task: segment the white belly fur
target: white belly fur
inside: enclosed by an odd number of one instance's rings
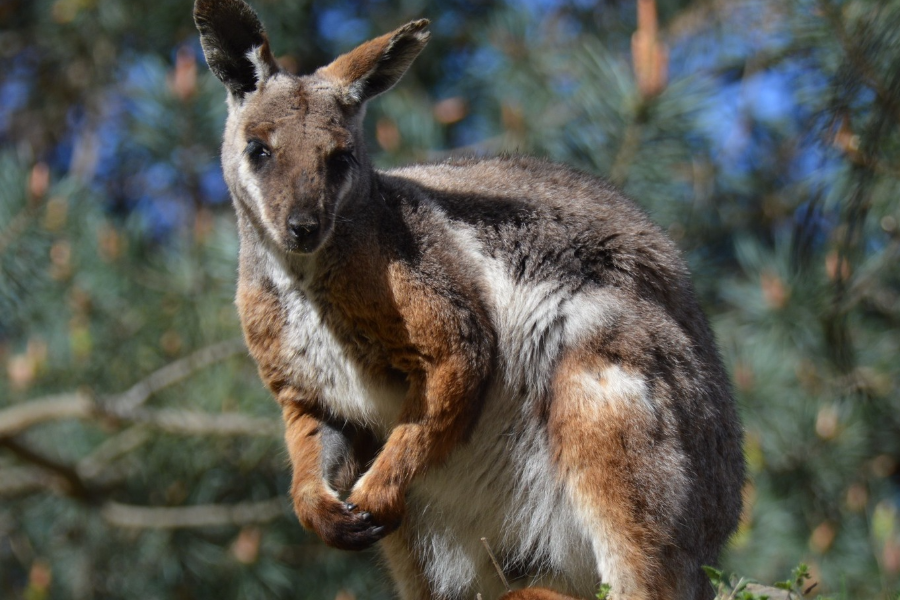
[[[469,442],[456,450],[445,464],[414,483],[408,497],[407,527],[418,544],[414,550],[437,597],[470,598],[478,591],[487,598],[499,596],[504,589],[481,541],[485,536],[508,575],[512,569],[532,573],[535,577],[519,582],[520,586],[537,584],[557,586],[572,593],[591,594],[596,591],[599,580],[590,543],[551,462],[545,428],[525,410],[521,400],[502,393],[504,386],[497,385],[488,395],[484,412]]]

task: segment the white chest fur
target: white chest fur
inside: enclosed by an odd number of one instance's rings
[[[282,339],[282,358],[288,369],[288,378],[300,387],[312,387],[319,401],[337,417],[369,427],[385,436],[396,423],[407,388],[404,384],[378,381],[366,374],[359,364],[349,356],[322,317],[321,312],[299,286],[296,280],[286,273],[283,266],[270,261],[268,271],[283,303],[286,316],[285,330]]]

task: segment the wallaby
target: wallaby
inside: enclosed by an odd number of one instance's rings
[[[713,563],[739,520],[743,479],[742,435],[726,374],[677,248],[632,202],[602,180],[550,162],[520,157],[458,160],[381,172],[373,168],[365,147],[362,123],[366,102],[395,85],[428,41],[427,20],[417,20],[362,45],[309,75],[295,76],[279,68],[257,14],[242,0],[196,0],[194,15],[209,66],[229,91],[221,164],[237,211],[240,251],[237,303],[246,340],[265,383],[282,407],[293,474],[291,494],[299,522],[338,549],[362,549],[378,542],[403,600],[497,598],[516,600],[594,598],[602,581],[611,586],[611,599],[709,599],[714,593],[700,566]],[[481,538],[487,538],[514,591],[505,591]]]

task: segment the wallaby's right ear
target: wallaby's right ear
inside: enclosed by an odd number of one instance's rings
[[[266,33],[258,17],[251,7],[242,0],[196,0],[194,8],[194,20],[199,31],[201,44],[208,64],[213,73],[226,85],[232,95],[241,100],[246,93],[254,91],[259,85],[280,70],[270,49]]]
[[[425,46],[430,37],[428,30],[429,21],[425,18],[409,23],[392,32],[364,43],[348,53],[340,56],[327,66],[319,69],[318,73],[335,81],[343,88],[345,101],[352,104],[361,104],[388,90],[396,84]]]

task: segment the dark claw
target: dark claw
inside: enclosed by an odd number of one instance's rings
[[[370,521],[371,519],[371,514],[368,512],[364,512],[359,515],[362,520],[366,522]]]
[[[345,507],[347,510],[352,512],[353,511],[357,508],[357,505],[351,503],[347,503],[346,502]]]
[[[371,535],[376,536],[380,535],[384,530],[386,528],[383,526],[378,526],[374,528],[370,529]]]

